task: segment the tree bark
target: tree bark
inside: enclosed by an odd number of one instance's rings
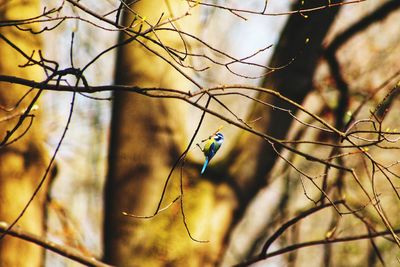
[[[287,67],[273,72],[265,78],[262,86],[278,91],[283,95],[296,102],[301,104],[305,98],[313,89],[313,80],[315,71],[322,53],[322,44],[341,6],[339,6],[309,13],[291,15],[285,26],[270,62],[268,66],[275,67],[282,66],[292,61]],[[232,157],[229,161],[230,173],[235,173],[234,178],[238,186],[239,207],[235,210],[234,218],[230,226],[233,230],[243,217],[249,205],[268,184],[271,172],[277,160],[277,155],[271,144],[259,138],[247,133],[243,133],[238,138],[235,151],[229,153]],[[263,105],[254,105],[249,118],[261,118],[257,123],[256,128],[276,138],[281,139],[286,139],[294,118],[287,113],[277,109],[267,108]],[[257,99],[281,108],[290,110],[294,115],[297,109],[280,99],[264,94],[258,94]],[[293,10],[305,9],[320,6],[322,1],[298,1],[293,5]],[[244,247],[242,252],[237,254],[236,258],[246,257],[254,244],[255,240],[249,240],[249,252]],[[281,181],[278,187],[283,192],[277,193],[284,197],[285,181]],[[236,237],[228,234],[226,242]],[[282,173],[286,167],[280,165]],[[275,148],[280,151],[279,144]],[[277,201],[278,208],[281,203]]]
[[[301,104],[304,99],[313,89],[313,79],[317,64],[322,52],[322,43],[338,12],[339,6],[318,11],[307,13],[307,18],[299,14],[295,14],[290,17],[282,32],[269,65],[275,67],[284,65],[293,60],[287,67],[276,71],[267,76],[263,83],[263,87],[274,89],[290,99]],[[241,200],[236,219],[240,219],[249,202],[268,181],[268,176],[277,158],[272,146],[266,141],[247,133],[243,133],[239,138],[237,150],[234,155],[238,155],[230,161],[231,173],[235,173],[235,178],[241,190]],[[261,105],[254,105],[250,118],[261,118],[256,127],[277,139],[284,139],[288,133],[293,119],[290,115],[283,111],[275,109],[269,109]],[[272,105],[296,112],[296,108],[280,99],[261,93],[257,98]],[[299,1],[294,5],[293,10],[309,8],[322,5],[320,1]],[[242,168],[244,159],[255,159],[250,168]]]
[[[190,116],[184,103],[176,100],[153,99],[139,95],[119,92],[114,94],[113,109],[109,157],[109,170],[105,189],[104,258],[106,262],[120,266],[211,266],[216,262],[218,254],[214,252],[219,249],[224,233],[220,234],[221,229],[226,229],[232,207],[224,208],[235,204],[228,199],[233,194],[226,185],[215,186],[209,181],[199,178],[200,169],[195,169],[185,165],[183,185],[186,196],[184,201],[188,226],[194,238],[202,240],[212,240],[208,243],[198,243],[190,240],[183,223],[179,205],[179,201],[170,208],[152,219],[142,220],[122,216],[123,211],[141,215],[151,215],[156,209],[166,179],[171,168],[185,148],[188,139],[185,135],[186,119]],[[118,51],[115,84],[132,84],[145,87],[181,88],[189,91],[193,86],[187,79],[157,56],[151,53],[138,44],[129,44]],[[151,23],[155,23],[164,11],[164,17],[171,15],[164,1],[142,1],[135,4],[135,11]],[[179,167],[172,176],[162,208],[180,194]],[[199,25],[198,14],[194,13],[178,22],[176,26],[193,33]],[[161,40],[172,47],[184,50],[181,38],[177,33],[160,34]],[[181,1],[169,1],[175,17],[186,11],[187,5]],[[150,47],[167,57],[166,53],[147,41]],[[125,16],[124,23],[129,26],[132,16]]]
[[[40,121],[39,110],[36,109],[34,121],[27,134],[14,143],[0,147],[0,220],[12,224],[32,195],[45,169],[45,159],[46,155],[43,145],[44,141]],[[36,92],[31,93],[23,100],[19,106],[11,110],[4,110],[13,108],[26,91],[19,86],[7,83],[0,83],[0,127],[0,140],[3,140],[6,135],[17,123],[22,113],[30,102]],[[0,242],[0,266],[42,266],[43,250],[38,246],[6,235]],[[32,79],[40,78],[39,69],[35,67],[23,68],[17,67],[26,63],[26,59],[2,40],[0,40],[0,73]],[[18,224],[25,230],[38,235],[42,235],[43,229],[43,214],[46,188],[46,183]],[[41,45],[39,36],[17,30],[11,27],[2,27],[0,32],[26,53],[30,54],[33,49],[37,50]],[[13,3],[9,5],[1,2],[0,20],[15,19],[23,17],[29,17],[39,12],[39,1],[32,1],[22,4]],[[30,118],[27,118],[8,141],[12,141],[23,133],[28,126]]]

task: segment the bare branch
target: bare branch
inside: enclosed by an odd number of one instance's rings
[[[10,226],[4,222],[0,222],[0,233],[7,233],[7,235],[15,237],[37,245],[72,260],[87,266],[100,267],[111,267],[111,265],[106,264],[99,261],[92,257],[88,257],[83,255],[78,251],[72,248],[49,241],[43,238],[24,231],[18,227],[13,227],[15,228],[9,230]]]

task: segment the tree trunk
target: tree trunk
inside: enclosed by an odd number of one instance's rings
[[[269,66],[276,67],[284,65],[293,60],[287,67],[276,71],[267,76],[263,83],[263,87],[278,91],[283,95],[296,102],[301,104],[305,98],[313,89],[313,79],[322,51],[322,44],[338,12],[340,7],[334,7],[305,14],[308,18],[299,14],[291,15],[282,31],[280,39],[276,47]],[[240,200],[231,226],[233,229],[243,217],[250,203],[255,200],[259,193],[269,182],[271,171],[277,159],[277,155],[272,146],[266,141],[247,133],[242,133],[236,142],[238,144],[234,152],[229,153],[233,157],[230,161],[230,173],[235,173],[235,180],[240,188],[239,193]],[[278,139],[286,139],[294,118],[282,110],[268,108],[263,105],[255,105],[249,118],[262,118],[257,123],[256,128]],[[297,109],[280,99],[264,94],[259,94],[257,98],[278,107],[291,110],[294,115]],[[299,1],[293,6],[293,10],[304,9],[322,5],[321,1]],[[285,201],[285,181],[280,181],[279,185],[275,185],[277,191],[281,190],[278,197]],[[243,243],[243,251],[236,254],[236,259],[227,259],[229,263],[236,263],[241,256],[246,257],[248,252]],[[274,210],[273,205],[278,209],[282,202],[276,201],[276,203],[270,203],[269,210]],[[255,241],[248,235],[249,251]],[[230,238],[234,242],[235,237],[227,236],[227,243]],[[264,232],[256,234],[256,238],[261,237]],[[287,165],[279,169],[283,172]],[[279,146],[275,144],[278,151]],[[233,252],[229,250],[228,254]]]
[[[232,207],[224,208],[235,204],[227,200],[217,201],[233,193],[227,186],[215,186],[208,181],[199,179],[199,169],[194,170],[185,166],[184,189],[187,196],[184,200],[187,223],[193,237],[202,240],[212,240],[208,243],[198,243],[190,240],[183,223],[178,202],[172,207],[150,220],[142,220],[122,216],[124,211],[140,215],[149,215],[155,212],[165,181],[174,162],[186,147],[185,129],[187,112],[187,107],[182,101],[154,99],[134,94],[118,92],[114,94],[112,125],[109,156],[109,170],[105,192],[104,257],[106,262],[120,266],[161,266],[165,265],[184,266],[211,266],[216,261],[217,254],[212,252],[219,249],[224,233],[220,234],[220,229],[226,229]],[[131,84],[144,87],[179,88],[190,90],[193,85],[168,64],[138,44],[129,44],[118,51],[115,83],[120,84]],[[151,23],[155,23],[164,11],[164,17],[170,15],[164,1],[143,1],[135,4],[135,11]],[[166,205],[180,194],[179,167],[175,172],[167,189],[167,194],[162,206]],[[179,21],[176,26],[193,33],[199,23],[197,14],[193,14]],[[164,43],[183,50],[181,38],[178,34],[169,32],[160,36]],[[186,2],[176,1],[169,1],[171,9],[178,16],[185,12],[187,7]],[[165,55],[167,54],[149,42],[150,47]],[[124,21],[128,26],[132,18],[126,15]]]
[[[33,125],[23,137],[10,145],[0,146],[0,220],[9,223],[13,222],[31,197],[45,169],[45,152],[42,145],[44,140],[41,130],[39,111],[30,112],[35,114]],[[11,237],[6,236],[0,242],[0,266],[42,266],[43,250],[36,245]],[[35,91],[31,92],[17,108],[8,111],[4,110],[13,108],[26,91],[18,86],[7,83],[0,83],[0,138],[2,142],[8,131],[14,128],[20,116],[32,99]],[[1,39],[0,44],[0,73],[22,77],[29,79],[38,79],[40,70],[35,67],[23,68],[18,68],[18,65],[23,65],[27,60]],[[18,224],[25,230],[40,236],[43,231],[43,212],[46,187],[45,184]],[[0,32],[29,55],[32,50],[40,47],[39,35],[32,35],[28,32],[23,32],[11,27],[2,27]],[[39,1],[31,1],[27,4],[8,4],[0,2],[1,9],[0,20],[16,19],[23,17],[31,17],[39,12]],[[29,117],[8,141],[13,141],[16,137],[20,136],[29,125]]]
[[[269,65],[275,67],[283,66],[293,59],[295,60],[286,67],[276,71],[267,76],[264,82],[263,87],[277,90],[289,99],[301,104],[304,99],[313,89],[313,79],[317,64],[322,52],[322,43],[340,7],[336,7],[307,13],[307,18],[298,14],[292,15],[286,23]],[[243,212],[249,202],[268,181],[267,177],[276,160],[277,156],[271,145],[264,140],[244,132],[239,138],[237,150],[233,155],[237,155],[231,164],[231,173],[235,173],[235,178],[242,190],[240,205],[237,218],[240,219]],[[261,118],[257,126],[267,134],[279,139],[284,139],[288,133],[293,120],[292,116],[283,111],[275,109],[269,109],[262,105],[254,105],[250,118]],[[259,94],[258,99],[276,106],[296,112],[296,108],[282,100],[266,94]],[[321,1],[297,1],[294,9],[315,7],[321,5]],[[242,168],[244,159],[256,159],[252,169]],[[304,2],[304,5],[299,4]]]

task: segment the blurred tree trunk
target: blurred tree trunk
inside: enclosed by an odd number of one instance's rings
[[[26,135],[14,143],[0,148],[0,220],[9,223],[13,222],[31,197],[45,169],[45,152],[43,146],[43,137],[41,132],[39,112],[34,110],[35,116],[34,123]],[[7,83],[0,83],[0,141],[6,136],[6,132],[13,129],[22,113],[38,91],[33,91],[19,106],[12,110],[5,111],[14,107],[27,90],[15,85]],[[6,236],[0,243],[0,266],[42,266],[43,250],[36,245],[11,237]],[[18,65],[23,65],[28,61],[2,40],[0,40],[0,74],[13,75],[30,79],[39,79],[39,70],[32,67],[26,68],[18,68]],[[43,231],[43,205],[45,197],[46,185],[40,192],[18,224],[25,230],[40,236]],[[0,20],[15,19],[22,17],[31,17],[39,12],[39,1],[21,2],[8,4],[7,1],[0,1]],[[29,55],[33,49],[37,50],[41,46],[39,36],[17,30],[11,27],[2,27],[0,32]],[[8,141],[11,141],[22,134],[29,124],[29,117],[21,126]]]
[[[273,89],[292,100],[301,104],[305,98],[313,89],[313,78],[320,58],[322,54],[322,44],[341,6],[300,15],[300,14],[291,15],[284,28],[269,65],[273,67],[278,67],[286,64],[294,59],[292,63],[283,69],[274,72],[267,76],[262,85],[263,87]],[[243,217],[251,201],[255,199],[260,191],[268,184],[272,170],[277,160],[277,155],[271,145],[266,141],[244,132],[238,139],[236,149],[229,154],[234,155],[229,162],[230,172],[235,174],[235,180],[240,188],[239,195],[240,200],[231,226],[233,229]],[[261,105],[255,105],[249,117],[253,118],[261,118],[257,123],[257,129],[279,139],[286,139],[294,118],[287,113],[276,109],[269,109]],[[280,99],[261,93],[257,98],[280,108],[291,110],[294,115],[297,109]],[[287,199],[285,181],[280,181],[279,191],[279,200],[269,206],[271,210],[282,208]],[[321,1],[303,1],[299,0],[293,6],[293,10],[312,8],[321,5]],[[233,264],[241,257],[247,258],[246,253],[252,253],[257,240],[252,240],[248,236],[249,247],[237,254]],[[287,165],[282,163],[272,174],[284,173]],[[255,235],[257,239],[263,236],[266,231],[263,227],[262,233]],[[232,236],[227,236],[227,244],[229,239],[236,238]],[[281,150],[276,143],[276,150]],[[314,103],[317,107],[321,103]],[[268,226],[268,221],[263,223]]]
[[[172,165],[184,148],[183,140],[185,111],[182,103],[171,100],[152,99],[134,94],[114,93],[111,139],[110,143],[109,170],[105,192],[105,218],[104,225],[105,261],[120,266],[213,266],[219,262],[230,231],[242,215],[248,203],[265,182],[265,176],[272,167],[276,157],[271,149],[263,140],[243,133],[231,154],[238,156],[230,161],[228,168],[221,168],[225,173],[217,173],[219,179],[196,179],[199,170],[192,170],[190,166],[185,167],[185,177],[189,176],[190,181],[184,181],[185,192],[192,197],[185,198],[188,224],[194,238],[211,241],[200,244],[190,240],[183,225],[178,204],[152,219],[146,221],[122,216],[122,211],[131,212],[138,215],[151,215],[157,206],[164,182]],[[272,60],[273,65],[283,65],[293,57],[298,56],[290,66],[267,77],[266,87],[274,87],[294,100],[300,102],[311,89],[313,75],[319,55],[319,49],[338,9],[329,9],[325,11],[310,14],[308,20],[299,15],[292,15],[287,24]],[[190,89],[190,83],[159,58],[135,44],[118,50],[117,66],[115,84],[132,84],[145,87],[161,87]],[[271,115],[269,111],[255,107],[251,117],[263,116],[262,126],[265,131],[279,138],[284,137],[289,128],[292,118],[282,118],[281,113]],[[154,23],[162,12],[169,10],[159,2],[142,2],[135,3],[135,11]],[[168,189],[168,195],[164,206],[179,194],[179,176],[175,175]],[[224,177],[233,177],[239,186],[239,193],[226,183],[221,183]],[[169,40],[177,46],[182,45],[179,36],[170,35]],[[172,10],[178,10],[177,1],[170,1]],[[193,27],[196,23],[189,24],[183,19],[182,25]],[[130,24],[130,17],[125,17],[125,24]],[[311,42],[305,46],[306,38],[310,38]],[[190,19],[196,19],[193,13]],[[270,102],[275,100],[263,99]]]
[[[266,88],[277,90],[285,96],[294,101],[301,104],[306,96],[313,90],[313,76],[322,52],[322,43],[338,12],[340,7],[335,7],[309,13],[304,16],[299,14],[291,15],[284,28],[271,60],[269,66],[278,67],[286,64],[294,59],[292,63],[283,69],[274,72],[267,76],[262,86]],[[275,163],[277,156],[271,145],[264,140],[244,132],[239,138],[235,153],[231,153],[233,160],[228,164],[232,167],[230,172],[235,174],[235,178],[241,189],[241,200],[236,218],[240,219],[247,205],[261,188],[268,182],[268,175]],[[262,105],[255,105],[249,118],[261,118],[257,123],[258,129],[278,139],[284,139],[288,134],[293,118],[285,111],[269,109]],[[266,94],[259,94],[258,99],[276,106],[296,112],[295,108],[282,100]],[[292,10],[311,8],[322,5],[321,1],[314,0],[312,1],[297,1]],[[243,167],[243,162],[247,162],[252,159],[251,169]],[[279,146],[275,147],[279,150]]]
[[[194,238],[203,240],[212,239],[212,242],[199,244],[190,239],[184,227],[178,203],[166,211],[149,220],[136,219],[123,216],[121,212],[125,211],[140,215],[149,215],[154,212],[159,201],[164,183],[173,164],[188,143],[185,137],[185,119],[187,115],[187,107],[182,101],[155,99],[134,94],[118,92],[114,94],[112,125],[109,156],[109,171],[105,189],[104,258],[106,262],[120,266],[161,266],[170,264],[176,266],[211,266],[216,260],[217,254],[213,252],[218,250],[223,236],[218,233],[226,220],[225,210],[232,211],[231,207],[220,212],[216,208],[226,205],[232,206],[232,202],[216,200],[232,193],[227,186],[216,187],[208,181],[197,179],[200,170],[193,171],[189,181],[184,181],[185,192],[193,197],[185,197],[188,225]],[[136,43],[121,48],[118,52],[115,83],[120,84],[130,84],[146,87],[158,87],[192,89],[193,85],[168,64]],[[178,16],[187,10],[187,5],[184,1],[142,1],[135,4],[135,11],[151,23],[155,24],[163,11],[164,17],[171,16],[169,10],[173,10],[173,16]],[[179,195],[179,167],[169,185],[163,207]],[[193,13],[182,20],[176,26],[193,33],[199,25],[198,14]],[[183,50],[182,38],[176,33],[168,32],[164,34],[158,33],[165,44]],[[146,44],[165,56],[164,51],[148,42]],[[124,23],[129,25],[132,16],[125,16]],[[190,166],[184,170],[190,172]]]

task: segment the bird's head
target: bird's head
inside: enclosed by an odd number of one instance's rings
[[[222,143],[224,141],[224,137],[222,133],[218,132],[214,137],[215,141],[220,142],[218,143]]]

